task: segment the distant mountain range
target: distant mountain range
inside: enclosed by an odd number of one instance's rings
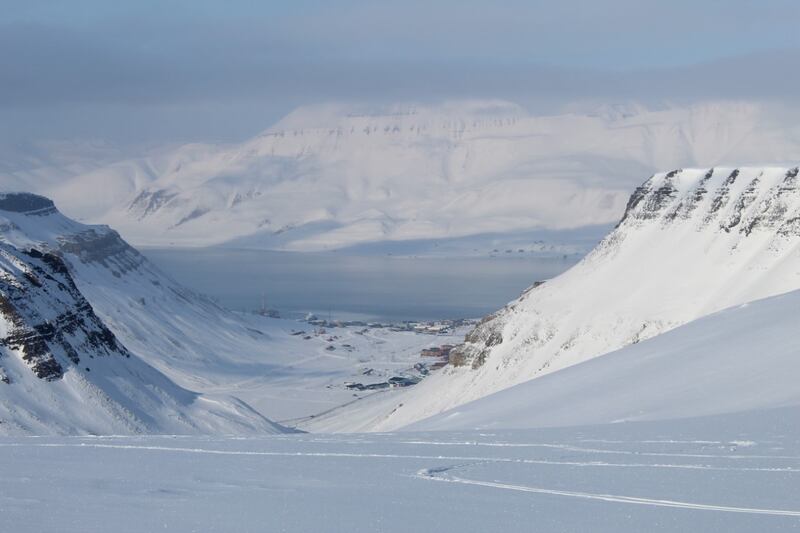
[[[800,133],[760,105],[730,102],[650,109],[634,105],[605,107],[589,111],[538,117],[509,102],[477,101],[428,106],[395,106],[375,110],[361,106],[325,105],[300,108],[257,137],[235,145],[197,144],[161,149],[133,159],[101,145],[76,146],[60,144],[4,155],[0,173],[0,185],[6,190],[28,190],[51,196],[67,214],[82,221],[109,223],[136,245],[219,245],[294,250],[326,250],[386,241],[453,238],[496,233],[527,231],[536,228],[561,229],[614,222],[623,213],[629,190],[644,176],[663,168],[793,162],[800,153]]]

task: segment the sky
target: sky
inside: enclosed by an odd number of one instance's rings
[[[50,139],[102,139],[122,144],[238,140],[258,133],[299,105],[337,101],[366,103],[431,102],[463,98],[501,98],[518,102],[536,112],[552,112],[571,102],[686,102],[714,99],[736,99],[794,101],[800,93],[800,33],[796,29],[800,8],[798,0],[568,0],[552,1],[402,0],[279,1],[137,0],[0,0],[0,143]]]

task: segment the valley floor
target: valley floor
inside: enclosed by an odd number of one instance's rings
[[[299,320],[273,319],[249,314],[237,313],[243,325],[268,337],[267,343],[260,337],[246,343],[247,339],[237,339],[243,352],[239,359],[214,367],[207,361],[201,370],[190,368],[174,368],[164,365],[159,368],[183,386],[203,393],[230,394],[243,400],[269,418],[293,427],[298,423],[363,398],[396,390],[359,391],[347,389],[346,383],[372,384],[385,382],[394,377],[425,378],[414,365],[425,365],[426,371],[441,359],[421,356],[422,349],[460,343],[471,326],[466,325],[455,328],[447,334],[432,334],[393,330],[387,327],[378,328],[357,326],[320,328]]]
[[[19,532],[274,531],[784,531],[800,529],[800,433],[796,428],[797,410],[793,408],[686,420],[524,431],[407,433],[333,436],[305,434],[252,438],[143,436],[139,437],[0,438],[0,513],[4,530]]]

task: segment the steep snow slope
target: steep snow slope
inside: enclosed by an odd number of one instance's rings
[[[502,391],[409,426],[408,430],[453,430],[568,426],[696,417],[800,405],[800,337],[800,290],[738,306],[702,318],[651,339]]]
[[[635,106],[606,108],[587,113],[535,116],[507,102],[457,102],[438,106],[396,106],[376,110],[332,105],[301,108],[254,139],[235,145],[190,145],[84,170],[72,168],[57,173],[63,180],[42,179],[43,172],[34,168],[3,172],[0,183],[42,192],[54,198],[68,215],[83,220],[109,223],[135,244],[228,245],[300,250],[321,250],[374,241],[444,238],[545,227],[564,228],[612,222],[623,212],[627,191],[645,175],[661,168],[794,161],[800,156],[800,133],[776,121],[765,107],[740,103],[720,103],[650,110]]]
[[[239,346],[229,347],[236,339],[264,341],[268,338],[264,333],[247,328],[240,319],[202,296],[188,290],[160,271],[107,226],[89,226],[75,222],[61,214],[49,200],[31,195],[12,195],[47,203],[47,207],[33,211],[16,212],[5,210],[0,201],[0,214],[8,221],[2,232],[2,238],[18,246],[33,246],[58,252],[65,258],[79,288],[101,317],[117,335],[122,337],[126,345],[151,363],[165,370],[178,361],[187,374],[211,362],[227,364]]]
[[[470,333],[451,361],[455,364],[410,392],[383,400],[384,405],[360,405],[365,412],[341,412],[324,420],[316,420],[310,428],[331,430],[394,429],[539,376],[558,370],[656,335],[697,318],[734,305],[800,288],[800,192],[797,168],[716,168],[697,170],[679,170],[655,175],[632,194],[623,220],[583,261],[562,275],[542,285],[530,288],[518,299],[487,319]]]
[[[0,434],[32,434],[223,433],[250,433],[277,432],[281,429],[235,398],[202,396],[179,387],[159,372],[131,354],[97,315],[76,284],[65,261],[50,248],[35,240],[37,232],[26,233],[26,229],[37,227],[46,232],[47,218],[59,216],[50,200],[29,194],[4,194],[0,199]],[[75,243],[63,241],[62,246],[67,247]]]

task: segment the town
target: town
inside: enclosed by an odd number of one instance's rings
[[[361,327],[370,328],[385,328],[395,332],[410,331],[422,334],[435,335],[445,335],[450,334],[457,328],[463,326],[469,326],[477,323],[477,319],[446,319],[434,321],[402,321],[398,323],[389,323],[322,319],[310,312],[303,320],[305,322],[316,327],[323,328]]]
[[[412,368],[419,374],[416,376],[394,376],[383,382],[365,384],[358,382],[349,381],[344,383],[345,387],[351,390],[358,391],[369,391],[413,386],[418,383],[432,371],[440,369],[449,363],[450,352],[455,347],[449,343],[444,345],[431,347],[423,349],[420,353],[420,357],[433,359],[431,362],[423,361],[416,363]],[[363,375],[371,375],[370,371]]]

